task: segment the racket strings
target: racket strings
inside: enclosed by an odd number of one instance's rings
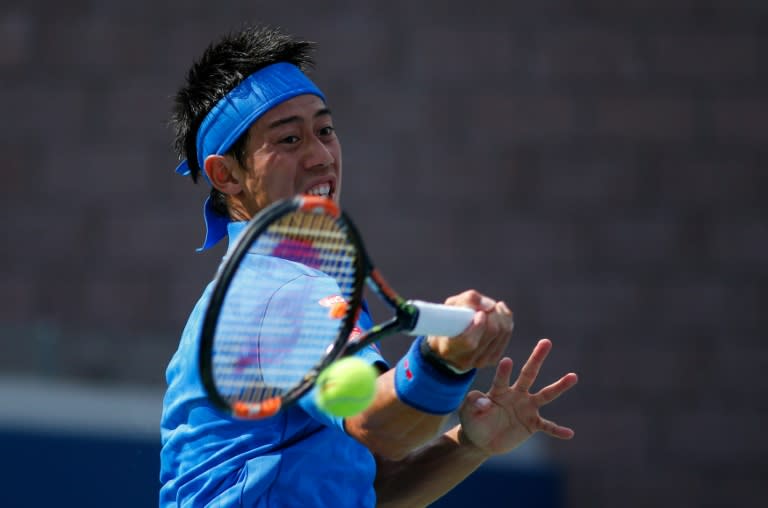
[[[267,233],[278,247],[265,254],[278,256],[317,269],[335,279],[339,284],[343,296],[348,300],[351,295],[356,279],[354,264],[357,253],[356,247],[350,240],[346,230],[335,218],[319,213],[296,212],[287,215],[268,228]]]
[[[343,224],[328,215],[294,211],[274,222],[259,235],[248,249],[249,256],[237,270],[224,301],[215,336],[213,356],[213,373],[218,391],[231,402],[259,402],[282,395],[302,382],[307,373],[318,365],[337,341],[344,326],[349,321],[349,306],[343,307],[352,297],[359,277],[356,261],[358,253]]]

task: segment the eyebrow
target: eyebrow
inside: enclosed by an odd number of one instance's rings
[[[292,116],[281,118],[274,121],[267,125],[267,129],[273,129],[280,126],[291,123],[303,121],[303,117],[296,115],[292,115]],[[328,108],[321,108],[313,115],[313,119],[323,116],[331,116],[331,110]]]

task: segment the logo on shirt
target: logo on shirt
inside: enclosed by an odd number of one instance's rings
[[[335,305],[341,304],[342,303],[346,303],[346,300],[340,295],[333,295],[322,298],[318,303],[324,307],[331,308]]]
[[[329,314],[330,318],[339,319],[345,316],[347,311],[347,301],[340,295],[330,295],[319,300],[318,303],[322,306],[330,309]],[[348,341],[354,343],[362,337],[363,331],[361,327],[356,323],[349,335]],[[379,352],[377,346],[371,345],[373,349]]]

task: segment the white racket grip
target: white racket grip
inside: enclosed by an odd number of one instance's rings
[[[469,326],[472,321],[475,311],[465,307],[459,307],[433,303],[417,300],[409,300],[408,303],[416,307],[419,311],[417,322],[413,329],[407,332],[410,335],[421,335],[444,336],[452,337],[460,334]]]

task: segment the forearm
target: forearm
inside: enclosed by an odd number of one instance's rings
[[[448,415],[433,415],[418,410],[398,400],[394,385],[394,369],[382,374],[377,381],[377,393],[373,403],[365,412],[345,420],[345,427],[348,434],[358,440],[376,455],[396,460],[407,455],[412,451],[435,437],[443,426]]]
[[[377,474],[375,482],[377,497],[377,506],[391,508],[424,507],[441,497],[458,484],[474,471],[486,460],[487,456],[474,446],[462,438],[458,425],[401,460],[395,461],[377,456]]]

